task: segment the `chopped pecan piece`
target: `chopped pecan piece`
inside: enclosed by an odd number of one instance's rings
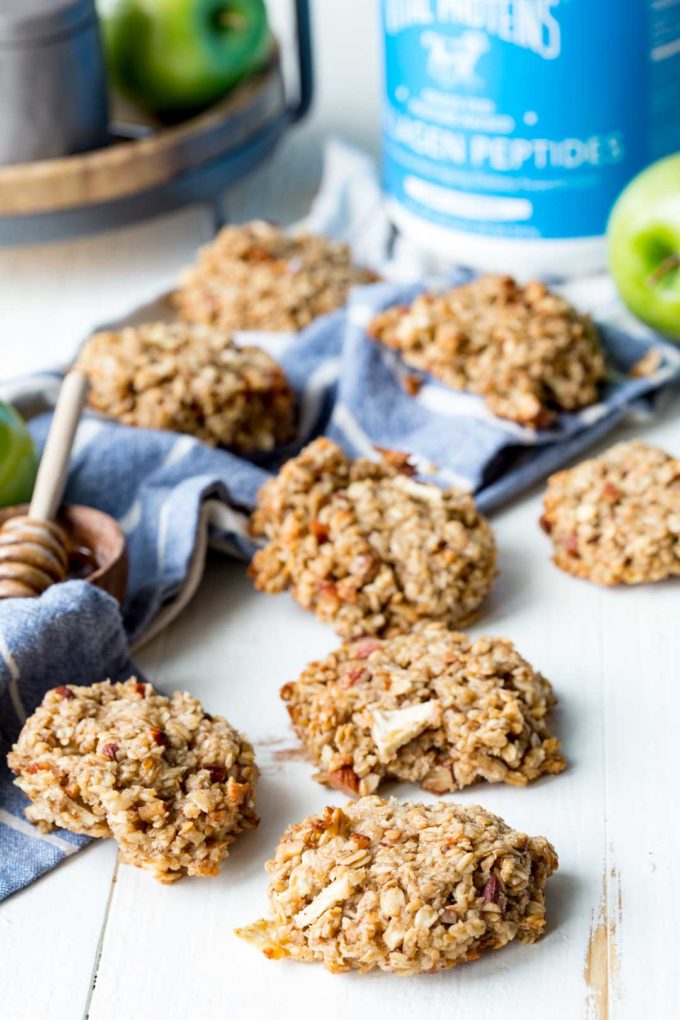
[[[343,767],[327,774],[325,778],[328,785],[350,796],[356,796],[359,790],[360,779],[351,767]]]
[[[319,544],[322,544],[328,541],[329,537],[329,531],[327,526],[317,519],[313,519],[310,523],[310,529]]]
[[[381,642],[375,638],[369,637],[364,637],[355,642],[352,646],[352,654],[358,659],[363,659],[367,658],[375,651],[381,647]]]
[[[209,764],[203,766],[210,774],[212,782],[217,783],[221,783],[225,781],[227,777],[227,771],[224,765],[217,763]]]
[[[75,698],[74,694],[66,685],[61,685],[54,688],[54,693],[61,698],[67,700],[71,700]]]
[[[102,754],[111,760],[116,760],[116,756],[119,749],[119,745],[114,742],[108,742],[102,746],[101,751]]]
[[[571,555],[578,556],[579,552],[579,547],[578,538],[576,534],[573,533],[567,536],[566,536],[562,543],[565,550]]]
[[[499,905],[501,901],[502,889],[501,882],[497,875],[492,874],[485,884],[483,891],[483,899],[485,904],[494,904]]]
[[[379,452],[384,462],[401,473],[410,477],[416,475],[416,468],[411,461],[408,453],[379,446],[374,444],[374,448]]]
[[[602,500],[609,503],[613,503],[619,500],[623,494],[620,488],[612,483],[607,482],[604,486],[601,492],[601,496]]]
[[[370,675],[367,670],[361,667],[354,667],[338,679],[338,686],[345,688],[350,688],[354,686]]]
[[[151,738],[157,745],[165,747],[169,745],[170,741],[166,733],[161,729],[157,727],[153,727],[150,731]]]
[[[423,381],[421,377],[409,374],[404,376],[402,381],[404,389],[408,396],[415,397],[419,393],[423,385]]]

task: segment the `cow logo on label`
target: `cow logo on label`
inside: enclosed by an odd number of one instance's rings
[[[477,66],[480,59],[490,48],[487,36],[479,31],[467,30],[454,37],[429,30],[421,34],[421,44],[428,50],[427,71],[430,77],[444,87],[461,86],[473,86],[481,83],[477,72]]]

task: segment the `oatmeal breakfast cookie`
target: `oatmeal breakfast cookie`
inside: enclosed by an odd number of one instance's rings
[[[238,930],[236,934],[255,945],[269,957],[321,962],[332,972],[379,969],[402,975],[436,972],[479,957],[484,949],[498,948],[516,938],[525,943],[535,942],[545,927],[544,884],[557,867],[557,853],[544,837],[529,837],[508,827],[504,821],[479,807],[440,802],[436,804],[399,803],[369,795],[340,808],[327,807],[323,813],[287,828],[266,868],[271,876],[269,895],[272,916]]]
[[[222,718],[205,713],[199,701],[184,692],[176,692],[169,698],[157,693],[151,685],[132,678],[123,683],[102,682],[89,686],[60,686],[48,692],[39,708],[29,718],[7,760],[17,777],[16,783],[32,802],[25,813],[43,832],[59,826],[76,833],[117,839],[122,861],[150,871],[161,882],[170,883],[186,875],[215,875],[237,833],[256,825],[254,790],[258,774],[251,745]]]
[[[352,286],[377,280],[373,272],[353,266],[348,245],[305,233],[292,235],[267,222],[254,221],[241,226],[226,226],[215,240],[200,251],[196,265],[187,271],[173,299],[180,314],[187,321],[217,325],[229,330],[299,331],[314,319],[343,305]]]
[[[553,542],[555,563],[563,570],[603,585],[647,583],[680,575],[680,460],[640,441],[618,443],[602,455],[550,476],[544,499],[544,513],[540,523]]]
[[[439,619],[452,625],[469,619],[488,593],[496,571],[496,548],[490,525],[478,512],[470,494],[419,482],[410,477],[407,457],[388,451],[382,464],[362,457],[353,461],[331,439],[319,438],[283,466],[278,476],[266,482],[259,493],[257,507],[251,519],[252,532],[269,540],[254,556],[249,570],[257,588],[272,594],[289,589],[303,607],[312,609],[321,620],[331,622],[340,636],[348,638],[368,634],[387,635],[408,630],[420,619]]]
[[[295,729],[321,771],[315,778],[352,796],[371,794],[385,778],[421,783],[428,792],[444,793],[463,788],[481,779],[522,786],[544,774],[561,772],[565,765],[559,742],[546,727],[546,718],[555,701],[550,683],[527,663],[508,640],[484,637],[472,642],[463,634],[450,631],[441,623],[418,624],[410,633],[381,641],[370,636],[344,645],[325,659],[308,665],[297,682],[286,684],[281,691]]]
[[[158,322],[95,334],[83,347],[76,364],[90,380],[89,403],[93,408],[128,425],[187,433],[212,446],[223,446],[242,452],[267,451],[292,439],[295,433],[295,395],[281,367],[263,350],[254,346],[239,347],[221,331],[202,326]]]
[[[511,277],[485,275],[441,295],[423,293],[408,307],[396,306],[379,313],[368,329],[372,338],[400,351],[406,364],[429,372],[451,388],[469,390],[483,396],[492,413],[533,428],[549,426],[558,410],[573,411],[596,402],[605,367],[598,332],[588,316],[579,314],[568,302],[537,281],[520,287]]]

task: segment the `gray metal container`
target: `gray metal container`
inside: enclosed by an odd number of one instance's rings
[[[94,0],[0,0],[0,164],[32,161],[76,153],[99,147],[107,142],[107,102],[105,69]]]

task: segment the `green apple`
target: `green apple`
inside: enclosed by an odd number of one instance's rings
[[[113,84],[121,93],[147,111],[164,118],[177,118],[205,107],[221,97],[242,78],[262,65],[269,53],[270,37],[264,0],[98,0],[108,67]]]
[[[0,506],[15,505],[30,501],[37,469],[37,458],[31,437],[23,420],[11,406],[0,402]]]
[[[623,301],[633,313],[654,329],[676,340],[680,340],[680,153],[657,162],[637,176],[623,191],[612,210],[608,227],[609,265]]]

